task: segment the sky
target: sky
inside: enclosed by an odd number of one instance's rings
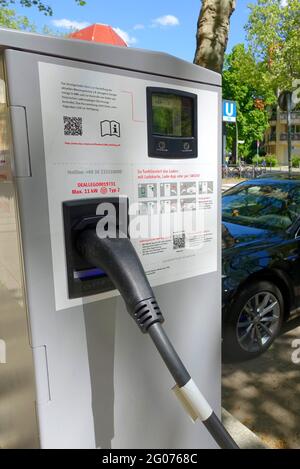
[[[189,61],[193,60],[195,49],[195,42],[196,26],[200,8],[201,0],[152,0],[148,1],[138,0],[87,0],[87,4],[83,7],[77,6],[74,0],[45,0],[45,4],[52,6],[54,13],[52,17],[46,17],[35,8],[27,8],[19,6],[15,8],[18,14],[25,15],[41,30],[46,25],[53,30],[68,33],[71,27],[80,29],[90,24],[97,23],[110,24],[125,39],[129,46],[166,52]],[[249,11],[247,7],[249,0],[237,0],[237,6],[231,20],[230,34],[227,52],[236,44],[245,41],[244,26],[247,20]]]

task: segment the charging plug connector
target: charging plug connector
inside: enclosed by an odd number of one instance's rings
[[[238,447],[195,384],[162,327],[163,317],[156,300],[153,292],[139,258],[129,239],[119,231],[117,238],[106,237],[102,238],[98,237],[96,229],[84,229],[78,236],[76,242],[77,250],[84,259],[96,265],[105,271],[124,299],[128,311],[143,333],[148,332],[159,353],[174,379],[177,386],[177,394],[185,409],[189,409],[189,415],[201,419],[207,429],[221,448],[239,449]]]
[[[124,300],[128,311],[138,325],[142,332],[146,333],[150,326],[158,322],[161,323],[164,321],[163,317],[141,263],[129,239],[124,234],[119,232],[117,238],[99,238],[95,229],[86,229],[79,234],[76,243],[77,249],[81,256],[89,262],[104,270],[120,293]]]

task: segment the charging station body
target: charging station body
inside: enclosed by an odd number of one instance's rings
[[[2,222],[0,232],[0,283],[2,303],[0,309],[0,340],[6,345],[6,363],[0,358],[0,395],[1,420],[0,447],[85,448],[212,448],[216,445],[203,427],[191,425],[168,391],[174,385],[160,362],[152,344],[141,335],[125,311],[125,306],[105,272],[85,263],[76,253],[74,246],[76,231],[88,226],[96,226],[110,204],[118,217],[118,230],[128,232],[148,276],[166,320],[166,329],[213,408],[220,413],[221,276],[220,271],[220,244],[221,80],[219,75],[164,54],[4,30],[0,31],[1,123],[0,210]]]

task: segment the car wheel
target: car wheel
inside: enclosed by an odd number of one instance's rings
[[[224,320],[223,329],[223,361],[239,361],[246,360],[257,357],[268,349],[278,334],[282,325],[284,314],[284,302],[281,292],[277,286],[270,282],[266,281],[257,281],[246,286],[242,289],[232,303]]]

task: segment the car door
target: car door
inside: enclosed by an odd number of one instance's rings
[[[295,234],[295,238],[292,243],[290,254],[291,258],[290,266],[290,275],[292,279],[294,284],[294,288],[296,307],[300,307],[300,221]]]
[[[291,231],[291,240],[289,244],[289,249],[287,253],[289,264],[289,275],[292,280],[293,284],[293,288],[295,296],[296,307],[300,307],[300,185],[297,185],[290,193],[290,198],[291,202],[289,206],[289,210],[293,215],[297,219]]]

